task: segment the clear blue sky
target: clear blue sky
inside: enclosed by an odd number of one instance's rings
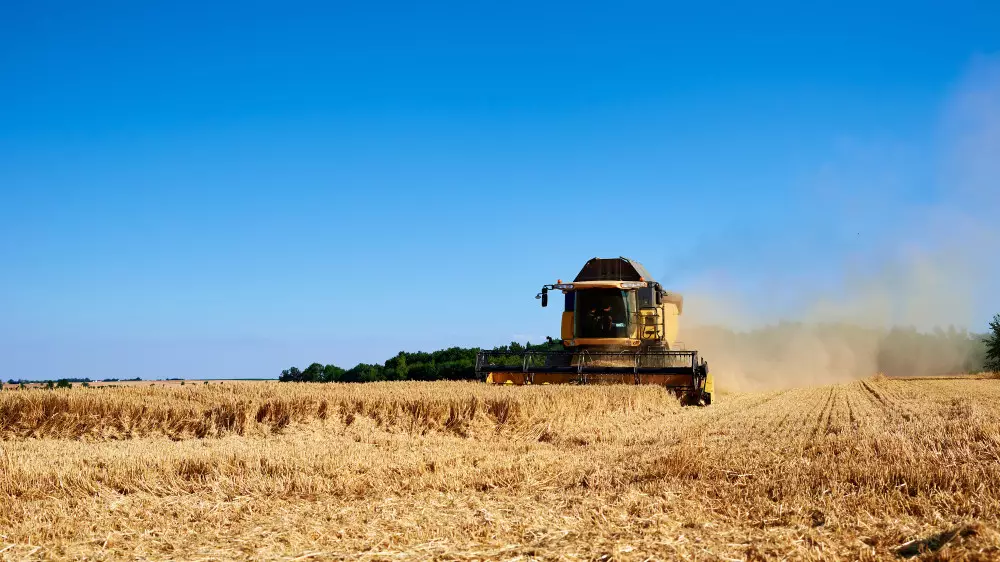
[[[33,0],[0,4],[0,378],[274,376],[289,364],[379,362],[399,350],[482,345],[557,334],[558,310],[539,308],[533,297],[541,284],[571,277],[589,257],[626,255],[642,261],[666,286],[691,293],[726,292],[728,300],[774,301],[759,321],[795,316],[817,298],[844,293],[844,278],[899,257],[950,249],[927,225],[928,209],[946,208],[962,223],[978,224],[983,194],[1000,188],[992,166],[1000,105],[1000,9],[992,2],[745,3],[413,2],[49,2]],[[977,280],[971,314],[956,315],[954,323],[978,329],[1000,306],[996,269],[968,274]],[[955,196],[958,183],[974,186]]]

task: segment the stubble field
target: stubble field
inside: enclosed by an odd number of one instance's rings
[[[673,397],[654,387],[490,387],[474,383],[380,383],[364,385],[244,384],[3,391],[0,395],[0,555],[5,558],[174,559],[390,559],[407,557],[454,559],[901,559],[909,557],[1000,560],[1000,380],[973,378],[913,380],[871,379],[838,385],[767,393],[723,394],[708,408],[681,408]]]

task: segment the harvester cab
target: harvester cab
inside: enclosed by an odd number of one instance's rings
[[[572,282],[544,285],[537,296],[543,307],[547,306],[550,292],[559,291],[565,296],[560,329],[563,349],[540,351],[481,351],[477,356],[476,371],[488,383],[514,385],[537,384],[657,384],[674,391],[688,404],[711,404],[714,383],[706,362],[694,351],[677,349],[678,319],[684,308],[681,295],[664,290],[640,263],[621,257],[611,259],[593,258],[587,262]]]

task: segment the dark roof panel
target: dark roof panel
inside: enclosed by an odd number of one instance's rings
[[[641,263],[635,261],[629,260],[629,262],[636,271],[640,277],[647,281],[653,282],[654,280],[653,276],[645,268]]]
[[[641,279],[647,281],[653,281],[652,275],[639,263],[623,257],[617,258],[593,258],[587,262],[576,277],[574,282],[593,281],[637,281]]]

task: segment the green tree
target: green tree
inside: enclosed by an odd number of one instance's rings
[[[302,372],[298,368],[293,366],[288,369],[282,371],[281,375],[279,377],[279,381],[286,382],[302,382]],[[203,383],[208,385],[208,380]]]
[[[397,357],[395,368],[395,378],[399,380],[406,380],[408,377],[408,372],[409,368],[407,364],[406,355],[401,352]]]
[[[319,382],[323,380],[325,366],[323,364],[314,362],[307,367],[302,373],[302,380],[308,382]]]
[[[406,353],[401,351],[394,357],[387,360],[384,365],[383,374],[385,380],[407,380],[409,376],[409,365]]]
[[[382,373],[383,367],[379,365],[360,363],[345,372],[342,380],[346,382],[372,382],[378,380],[382,380]]]
[[[991,333],[987,334],[983,341],[987,345],[984,368],[988,371],[1000,374],[1000,314],[996,314],[989,325]]]
[[[466,380],[475,378],[475,361],[479,348],[452,347],[431,352],[402,352],[380,364],[359,364],[346,371],[334,365],[322,366],[318,363],[313,363],[304,372],[294,367],[282,371],[278,381],[289,382],[313,381],[318,382],[366,382],[388,380]],[[525,351],[564,350],[560,340],[550,340],[546,343],[534,345],[512,342],[508,345],[495,347],[493,351],[515,353]],[[521,362],[521,357],[512,355],[512,361]]]
[[[470,379],[475,377],[474,360],[468,359],[462,359],[460,360],[450,361],[440,364],[438,368],[438,374],[439,378],[447,380],[457,380]]]
[[[408,371],[410,380],[429,381],[439,379],[439,374],[437,365],[432,361],[425,363],[418,363],[410,366]]]
[[[338,382],[342,380],[345,372],[347,372],[344,369],[332,364],[324,366],[322,378],[322,382]]]

